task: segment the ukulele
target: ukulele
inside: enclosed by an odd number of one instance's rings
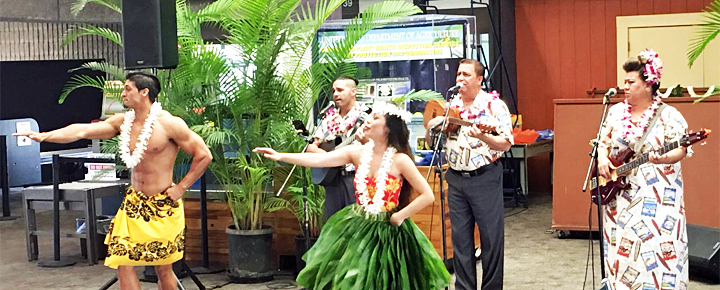
[[[593,167],[591,185],[591,191],[599,187],[599,191],[602,203],[604,205],[611,201],[616,195],[620,191],[629,187],[629,184],[625,181],[626,176],[630,174],[632,170],[648,162],[649,160],[649,153],[645,153],[641,156],[635,159],[631,160],[635,153],[632,149],[626,148],[618,153],[615,157],[610,159],[611,163],[617,168],[610,171],[611,178],[607,179],[598,175]],[[712,131],[703,127],[700,131],[684,135],[680,140],[666,144],[657,151],[661,155],[679,147],[687,147],[706,138]],[[596,195],[592,194],[592,199],[597,205]]]
[[[499,135],[496,130],[496,126],[490,126],[482,124],[476,124],[472,122],[461,119],[459,111],[457,108],[449,108],[448,117],[445,132],[449,134],[455,133],[459,130],[460,126],[474,126],[484,133],[488,133],[494,135]],[[423,123],[426,128],[429,121],[438,116],[445,116],[445,105],[443,101],[439,100],[431,100],[427,102],[423,116]]]

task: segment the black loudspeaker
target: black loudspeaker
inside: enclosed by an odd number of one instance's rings
[[[174,0],[122,0],[122,25],[124,49],[125,69],[157,68],[173,68],[177,66],[178,62],[176,13]]]
[[[688,224],[687,228],[689,255],[689,265],[691,273],[713,280],[720,283],[720,229]]]

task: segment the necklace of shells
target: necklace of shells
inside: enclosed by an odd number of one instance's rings
[[[162,107],[159,102],[154,102],[147,117],[146,117],[143,128],[138,138],[135,148],[131,155],[129,146],[130,144],[130,134],[135,116],[135,111],[132,109],[124,114],[124,121],[120,128],[119,143],[119,152],[122,160],[128,168],[132,168],[141,162],[144,153],[147,147],[148,141],[152,134],[153,129],[159,118]]]

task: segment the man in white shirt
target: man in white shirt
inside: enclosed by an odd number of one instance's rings
[[[353,78],[342,76],[333,81],[333,105],[325,111],[314,138],[314,142],[308,145],[307,152],[326,152],[321,144],[330,142],[337,145],[353,137],[353,135],[368,115],[364,107],[357,103],[356,98],[358,81]],[[350,163],[338,171],[327,173],[336,175],[326,177],[324,182],[319,183],[325,187],[326,194],[325,207],[325,215],[327,219],[340,209],[355,203],[355,192],[353,183],[354,175],[354,167]]]
[[[477,60],[461,60],[455,81],[463,84],[458,93],[447,105],[450,109],[458,109],[461,119],[477,124],[494,127],[497,135],[486,133],[477,127],[463,126],[455,133],[451,133],[445,146],[449,168],[446,178],[448,185],[448,205],[452,229],[453,263],[456,275],[455,289],[477,289],[477,276],[475,262],[474,228],[476,223],[480,233],[482,255],[481,256],[483,271],[482,290],[503,289],[504,235],[504,211],[502,174],[503,170],[498,160],[505,151],[509,150],[513,143],[510,113],[505,103],[499,98],[497,93],[487,93],[481,90],[484,68]],[[436,117],[428,123],[427,128],[434,128],[443,123],[444,117]],[[429,129],[425,139],[429,140]]]

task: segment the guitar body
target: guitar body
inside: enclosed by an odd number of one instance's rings
[[[356,121],[348,137],[343,140],[340,136],[331,141],[320,143],[318,147],[327,152],[349,145],[355,141],[355,134],[372,110],[368,109],[362,112]],[[339,167],[315,167],[311,168],[311,181],[315,184],[326,186],[331,184],[340,170],[344,170],[344,165]]]
[[[481,130],[480,131],[494,135],[499,135],[496,131],[496,127],[482,124],[477,124],[461,119],[459,111],[457,108],[450,108],[447,114],[448,120],[445,130],[445,133],[449,135],[452,134],[457,133],[461,126],[473,126]],[[423,123],[426,128],[429,121],[438,116],[445,116],[445,105],[443,101],[439,100],[432,100],[427,102],[423,116]]]
[[[434,118],[440,116],[445,116],[445,106],[444,101],[440,100],[431,100],[427,102],[423,116],[424,127],[427,127],[428,122]],[[448,123],[446,127],[446,133],[452,133],[457,132],[460,126],[458,124]],[[458,120],[460,120],[459,110],[455,108],[450,108],[450,110],[448,113],[448,117]]]
[[[310,168],[311,172],[311,178],[313,183],[324,186],[330,185],[336,176],[343,167],[314,167]],[[319,148],[329,152],[336,149],[336,145],[334,141],[332,142],[324,142],[319,145]]]
[[[620,191],[627,188],[629,184],[625,181],[625,176],[619,176],[615,170],[611,170],[611,178],[607,179],[598,175],[594,167],[592,171],[592,176],[596,178],[602,204],[604,205],[613,200]],[[610,159],[610,162],[616,167],[629,162],[634,155],[634,151],[627,147],[625,150],[619,152],[615,157]],[[595,192],[591,192],[592,201],[597,204]]]

